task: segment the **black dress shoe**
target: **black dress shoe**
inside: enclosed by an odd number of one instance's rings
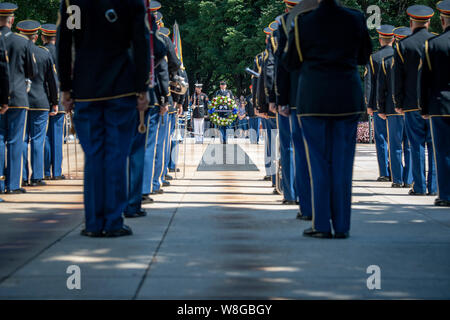
[[[334,238],[337,239],[345,239],[349,238],[349,232],[341,233],[336,232],[334,235]]]
[[[387,182],[391,181],[391,178],[390,177],[382,176],[380,177],[378,177],[377,180],[379,182]]]
[[[173,180],[173,177],[169,175],[166,175],[165,178],[166,181],[170,181]]]
[[[312,221],[312,217],[306,216],[304,215],[300,212],[298,212],[296,218],[296,219],[304,221]]]
[[[403,186],[403,188],[411,188],[414,186],[412,184],[408,184],[404,183]]]
[[[107,237],[115,237],[128,236],[133,234],[132,229],[126,225],[123,225],[123,227],[121,229],[113,231],[109,231],[105,232],[104,236]]]
[[[7,189],[6,194],[21,194],[26,193],[26,190],[22,188],[18,188],[20,189],[12,190],[8,190]]]
[[[162,184],[163,187],[166,187],[171,185],[170,182],[166,181],[165,180]]]
[[[27,180],[23,180],[22,182],[22,186],[30,186],[30,184]]]
[[[53,180],[64,180],[67,178],[63,175],[55,177],[53,177]]]
[[[154,200],[150,197],[148,196],[150,195],[144,195],[143,194],[141,203],[144,204],[149,204],[154,202]]]
[[[324,239],[331,239],[332,237],[332,233],[330,232],[322,232],[314,230],[313,228],[309,228],[309,229],[304,230],[303,235],[307,237],[319,238]]]
[[[450,207],[450,201],[446,200],[444,200],[437,198],[439,199],[436,199],[434,204],[435,206],[446,207]]]
[[[39,179],[38,180],[34,180],[32,179],[30,183],[30,186],[45,186],[46,184],[43,180]]]
[[[163,194],[164,193],[163,189],[159,189],[159,190],[154,191],[151,193],[152,195]]]
[[[275,188],[274,187],[273,194],[278,195],[282,194],[279,192],[277,192],[279,191]]]
[[[392,183],[391,187],[394,188],[402,188],[403,187],[402,184],[396,183]]]
[[[435,196],[438,194],[436,193],[432,193],[428,192],[427,195],[428,196]]]
[[[170,174],[171,173],[178,172],[182,171],[178,168],[174,169],[169,169]]]
[[[419,193],[415,192],[412,188],[411,191],[410,189],[408,193],[409,195],[418,196],[425,196],[425,193]]]
[[[265,176],[263,179],[263,181],[271,181],[272,179],[272,177],[270,176]]]
[[[292,200],[288,200],[284,199],[282,202],[283,205],[297,205],[296,201]]]
[[[42,180],[52,180],[52,177],[50,176],[44,176],[44,179]]]
[[[144,210],[143,210],[139,211],[140,212],[129,214],[131,213],[126,213],[123,215],[127,218],[134,218],[143,217],[147,216],[147,212]]]
[[[103,236],[103,233],[101,232],[94,232],[86,231],[84,228],[80,233],[80,235],[89,237],[98,238]]]

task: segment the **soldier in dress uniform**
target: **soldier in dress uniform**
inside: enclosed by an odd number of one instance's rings
[[[389,152],[389,162],[393,188],[410,188],[412,185],[412,168],[409,141],[408,141],[405,128],[405,118],[403,114],[396,113],[393,97],[393,73],[394,59],[392,54],[383,58],[378,73],[376,89],[377,113],[380,118],[386,120],[387,128],[387,133]],[[391,36],[397,39],[405,38],[407,34],[411,33],[410,28],[397,28],[390,31],[385,33],[386,39]]]
[[[405,127],[411,149],[411,153],[413,178],[413,187],[409,192],[410,195],[426,195],[428,190],[428,195],[436,195],[437,190],[436,177],[436,170],[433,155],[432,141],[429,122],[421,117],[419,102],[418,77],[418,71],[421,60],[421,55],[422,49],[426,41],[435,36],[427,30],[430,24],[430,20],[434,13],[432,9],[423,5],[415,5],[407,8],[407,13],[410,17],[410,26],[413,34],[397,43],[394,55],[394,94],[396,111],[405,114]],[[425,165],[425,146],[428,150],[428,179],[425,175],[426,170]]]
[[[46,47],[32,45],[32,54],[36,62],[37,68],[37,73],[32,81],[30,91],[28,92],[29,102],[29,108],[25,133],[23,156],[24,160],[23,177],[23,181],[24,185],[33,186],[40,186],[45,185],[44,179],[44,147],[49,115],[56,115],[58,111],[59,94],[56,73],[56,69],[50,52]],[[40,28],[40,23],[32,20],[18,22],[17,27],[21,34],[27,37],[34,43],[37,41]],[[30,161],[31,167],[28,163],[28,151],[30,145]],[[29,166],[32,170],[31,178],[29,172]]]
[[[0,133],[1,137],[0,154],[5,154],[5,144],[7,145],[6,170],[6,174],[4,174],[4,158],[2,158],[0,165],[0,176],[6,176],[6,181],[0,181],[0,192],[3,193],[6,187],[6,193],[14,194],[25,193],[25,189],[21,188],[22,178],[22,159],[24,143],[24,134],[28,108],[29,104],[26,79],[33,79],[37,72],[37,67],[31,51],[33,44],[28,38],[22,35],[12,32],[11,28],[14,22],[14,12],[18,9],[17,5],[10,3],[4,2],[0,4],[0,31],[5,42],[9,60],[10,84],[10,96],[8,108],[5,114],[1,116],[0,123]]]
[[[234,99],[234,95],[231,91],[227,89],[227,85],[226,81],[221,81],[220,84],[220,88],[214,95],[214,97],[220,96],[224,96],[229,98]],[[222,126],[218,129],[220,130],[222,143],[225,144],[227,143],[227,131],[232,128],[232,124],[228,126]]]
[[[189,95],[188,90],[183,95],[179,94],[174,94],[174,102],[176,102],[176,106],[174,103],[173,109],[169,111],[169,119],[171,128],[170,132],[169,141],[169,146],[168,150],[167,163],[165,174],[165,179],[166,181],[174,179],[167,173],[170,172],[174,172],[176,168],[178,160],[178,156],[179,146],[177,139],[175,136],[176,130],[178,125],[177,121],[179,116],[183,114],[183,106],[188,99],[189,101]],[[188,76],[185,68],[183,63],[178,71],[178,76],[182,78],[184,82],[188,84],[189,82]]]
[[[74,123],[85,157],[84,192],[85,214],[85,227],[80,234],[91,237],[117,237],[131,235],[133,230],[124,224],[122,215],[127,205],[127,160],[133,138],[134,128],[138,126],[137,113],[146,110],[149,104],[148,90],[150,66],[149,29],[146,25],[146,9],[142,0],[111,0],[107,6],[104,2],[93,2],[89,0],[67,0],[61,2],[60,21],[58,28],[57,51],[58,71],[62,94],[62,102],[68,113],[75,107]],[[82,10],[81,29],[70,29],[66,22],[70,18],[66,8],[71,5],[76,5]]]
[[[272,186],[275,188],[276,172],[272,156],[275,152],[275,144],[272,143],[276,137],[274,133],[276,129],[276,115],[273,110],[269,110],[268,96],[269,92],[265,89],[273,86],[274,76],[274,61],[273,54],[268,50],[269,46],[269,40],[273,30],[267,27],[262,31],[266,34],[266,50],[260,54],[260,65],[259,70],[260,76],[257,80],[256,95],[256,102],[257,109],[262,119],[262,127],[266,134],[265,145],[265,161],[266,175],[263,180],[272,181]],[[266,81],[268,82],[266,86]]]
[[[424,118],[429,119],[431,128],[433,147],[436,164],[438,191],[438,197],[435,201],[435,205],[449,207],[450,205],[450,143],[449,139],[450,135],[450,72],[444,70],[450,70],[450,0],[446,0],[438,3],[437,8],[440,12],[441,17],[441,22],[444,33],[428,40],[425,44],[424,51],[422,54],[422,67],[420,80],[421,90],[421,112]]]
[[[5,41],[0,31],[0,119],[7,110],[9,101],[9,72],[8,59]],[[4,160],[5,156],[4,152],[4,148],[0,148],[0,155],[1,159],[0,161],[0,165],[4,166]],[[0,132],[0,145],[4,145],[4,134]],[[4,181],[4,176],[0,176],[0,181]],[[4,200],[0,198],[0,202],[4,202]]]
[[[208,103],[208,96],[202,92],[203,84],[197,83],[195,85],[195,92],[191,98],[191,100],[193,111],[194,130],[196,143],[203,143],[204,127],[204,119],[207,111]]]
[[[246,112],[249,118],[249,135],[250,143],[253,144],[259,144],[259,140],[260,118],[257,116],[255,107],[254,106],[252,97],[253,95],[253,85],[251,85],[250,88],[250,93],[246,98]]]
[[[274,32],[274,36],[277,40],[278,48],[275,52],[276,64],[276,76],[275,89],[277,97],[277,101],[278,111],[280,115],[288,117],[293,151],[294,176],[296,193],[300,207],[297,215],[297,219],[308,221],[312,220],[311,191],[310,180],[306,158],[306,154],[303,139],[303,134],[298,121],[296,109],[297,90],[299,71],[286,68],[281,62],[282,55],[288,39],[290,26],[287,22],[289,15],[293,14],[292,10],[296,5],[298,9],[302,7],[298,14],[306,14],[314,9],[318,7],[318,1],[286,1],[287,12],[279,17],[280,27]],[[280,125],[280,134],[282,129]]]
[[[169,78],[167,62],[167,46],[166,49],[166,54],[160,62],[154,65],[158,65],[155,69],[155,82],[156,82],[153,94],[153,103],[150,104],[149,116],[147,124],[148,129],[147,134],[144,161],[143,181],[142,190],[142,204],[149,204],[155,202],[150,196],[153,189],[153,178],[155,170],[157,143],[160,137],[161,115],[161,111],[164,112],[167,110],[168,98],[170,96],[169,85]],[[157,1],[151,1],[150,5],[150,9],[153,14],[155,23],[157,23],[158,17],[157,10],[161,9],[161,4]],[[155,32],[154,36],[161,39],[166,46],[166,44],[159,32]]]
[[[154,106],[156,102],[154,88],[149,87],[149,95],[151,98],[149,104],[149,110],[145,111],[143,119],[147,126],[147,132],[139,132],[138,127],[134,127],[134,134],[129,155],[128,176],[128,204],[124,211],[124,216],[127,218],[134,218],[143,217],[147,215],[146,211],[142,207],[143,202],[146,203],[152,202],[151,197],[142,197],[142,192],[144,180],[144,175],[145,159],[147,134],[156,128],[150,127],[149,122],[150,116],[153,112]],[[152,20],[153,44],[153,54],[155,58],[155,64],[159,64],[166,54],[166,47],[161,38],[156,36],[156,33],[158,29],[155,19]]]
[[[311,178],[312,210],[312,227],[304,231],[304,236],[320,238],[331,238],[333,228],[335,238],[345,238],[349,236],[350,225],[353,165],[356,145],[357,120],[364,111],[364,101],[360,76],[356,65],[366,65],[372,52],[372,45],[364,14],[359,11],[340,6],[336,0],[322,0],[317,9],[305,15],[299,15],[294,19],[294,23],[289,35],[287,49],[283,57],[284,62],[289,69],[300,69],[297,93],[297,111],[303,132],[308,165]],[[340,26],[331,30],[330,26]]]
[[[378,78],[380,74],[379,72],[383,59],[389,56],[392,56],[394,52],[392,47],[394,39],[393,36],[393,31],[394,27],[390,25],[382,25],[377,31],[379,35],[379,41],[381,48],[370,56],[370,60],[365,69],[365,101],[368,115],[373,116],[374,132],[379,173],[378,181],[382,182],[391,181],[389,166],[389,162],[388,141],[386,120],[378,116],[378,109],[376,97]]]
[[[159,27],[158,33],[164,42],[167,49],[166,59],[163,59],[161,63],[157,66],[156,71],[159,75],[165,79],[161,81],[161,84],[165,83],[167,78],[167,88],[162,88],[165,97],[166,103],[160,107],[160,123],[158,128],[155,158],[155,164],[153,173],[151,194],[159,194],[163,193],[163,189],[160,187],[170,185],[170,183],[164,179],[167,172],[167,149],[169,141],[169,132],[170,126],[168,110],[173,110],[174,102],[173,96],[170,90],[170,81],[172,81],[181,67],[181,62],[177,57],[174,44],[169,38],[167,33],[161,25],[163,24],[161,15],[161,19],[157,18],[158,27]],[[155,15],[159,15],[157,11]]]
[[[65,115],[64,106],[59,106],[57,114],[50,114],[47,133],[45,142],[44,169],[44,180],[61,180],[66,178],[62,173],[63,149]],[[45,48],[48,49],[51,54],[54,63],[55,65],[57,56],[56,51],[56,24],[45,24],[40,27],[42,32],[41,39]]]
[[[259,112],[261,108],[261,103],[265,102],[265,98],[261,95],[262,89],[258,86],[263,83],[263,69],[262,71],[264,51],[255,56],[254,63],[254,70],[257,70],[260,76],[258,78],[252,75],[252,101],[255,109],[255,113],[258,117],[262,126],[262,129],[265,130],[266,122],[266,115]],[[263,179],[265,181],[272,181],[272,175],[270,171],[271,169],[270,162],[268,159],[268,150],[266,144],[266,138],[265,141],[265,149],[264,153],[265,159],[265,172],[266,174]],[[271,31],[268,28],[264,30]]]

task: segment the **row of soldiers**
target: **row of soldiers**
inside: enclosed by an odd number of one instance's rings
[[[56,58],[56,25],[52,24],[41,25],[35,21],[29,20],[17,22],[17,33],[12,31],[14,20],[14,13],[18,8],[16,4],[6,3],[0,3],[0,48],[3,67],[1,71],[1,80],[0,142],[0,193],[19,194],[27,192],[22,186],[38,186],[45,185],[44,179],[64,179],[62,173],[63,133],[65,113],[59,106],[58,80],[55,64]],[[39,31],[41,31],[42,46],[35,45],[39,37]]]
[[[150,195],[163,193],[162,186],[168,186],[173,178],[169,173],[177,171],[178,144],[171,139],[176,127],[177,120],[189,103],[189,91],[178,94],[176,82],[188,82],[186,71],[182,63],[181,54],[170,38],[170,30],[164,26],[160,2],[148,0],[148,8],[139,0],[114,1],[107,4],[80,1],[61,1],[59,26],[52,24],[40,25],[38,21],[28,20],[17,23],[18,34],[11,31],[17,6],[12,3],[0,3],[1,120],[2,153],[0,159],[5,160],[5,144],[7,145],[6,184],[2,189],[9,193],[26,193],[22,186],[44,185],[45,178],[64,179],[61,170],[65,112],[73,116],[73,122],[85,155],[84,194],[86,228],[82,230],[82,235],[93,237],[115,237],[133,234],[132,230],[123,223],[123,217],[132,218],[146,216],[141,204],[154,202]],[[68,7],[76,4],[81,10],[81,28],[70,29],[66,22],[69,18]],[[31,145],[31,178],[28,182],[28,148],[24,148],[24,142]],[[44,163],[48,157],[53,171],[49,174]],[[44,46],[35,45],[41,31]],[[0,163],[2,171],[5,163]]]
[[[381,49],[371,56],[365,72],[365,100],[368,113],[373,117],[378,165],[380,174],[378,181],[392,181],[392,188],[411,188],[408,195],[419,196],[437,196],[439,187],[439,195],[435,202],[436,206],[450,206],[450,195],[448,187],[450,176],[448,169],[449,163],[448,147],[442,139],[448,135],[448,118],[450,114],[449,71],[449,53],[450,1],[444,1],[437,4],[444,33],[440,35],[429,32],[430,20],[434,14],[433,8],[422,5],[415,5],[408,8],[407,13],[411,19],[410,28],[404,27],[396,28],[390,25],[382,25],[378,30]],[[426,149],[428,153],[428,161],[426,161]]]
[[[253,103],[263,118],[263,126],[267,131],[266,156],[269,160],[274,151],[273,142],[278,131],[280,144],[281,188],[287,205],[297,200],[300,206],[297,219],[312,222],[312,226],[304,231],[304,236],[319,238],[348,238],[350,226],[353,164],[355,155],[357,124],[364,111],[377,112],[375,128],[376,133],[389,129],[390,171],[385,160],[384,175],[378,180],[385,181],[392,176],[394,187],[411,187],[410,195],[426,194],[425,176],[425,143],[428,147],[430,163],[428,189],[430,195],[435,195],[437,186],[439,195],[435,205],[448,206],[450,198],[449,187],[450,150],[448,143],[450,96],[449,83],[449,22],[450,0],[438,3],[444,34],[436,36],[426,31],[434,11],[427,7],[418,5],[408,8],[407,13],[411,19],[411,29],[382,26],[378,31],[383,48],[372,56],[372,45],[364,14],[356,10],[343,7],[335,0],[286,0],[286,13],[280,16],[264,30],[266,34],[266,49],[255,57],[254,66],[260,76],[253,76]],[[275,183],[276,170],[272,161],[266,161],[267,179]],[[358,66],[366,66],[366,87],[363,92]],[[434,159],[436,159],[438,179],[433,178]],[[398,41],[394,50],[391,46],[395,35]],[[406,163],[402,165],[402,149],[406,155]],[[410,158],[412,169],[406,169]],[[386,116],[387,122],[379,124]],[[408,159],[408,147],[412,151]],[[377,151],[382,147],[377,142]]]

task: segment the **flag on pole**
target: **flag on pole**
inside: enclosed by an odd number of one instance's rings
[[[173,27],[173,42],[175,47],[175,51],[179,60],[180,60],[183,65],[182,43],[181,40],[181,36],[179,28],[179,26],[176,21]]]

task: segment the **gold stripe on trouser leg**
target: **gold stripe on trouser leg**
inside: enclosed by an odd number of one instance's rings
[[[45,152],[46,136],[48,131],[49,123],[49,115],[47,118],[45,133],[43,147],[43,175],[42,175],[45,179]]]
[[[155,166],[156,158],[156,153],[158,138],[160,129],[161,119],[159,119],[157,132],[155,140],[154,153],[153,155],[154,157],[152,169],[152,173],[150,185],[150,191],[152,191],[153,187],[153,178]]]
[[[19,188],[22,188],[23,172],[23,154],[22,152],[20,156],[21,162],[20,169],[20,173]],[[22,143],[24,143],[24,140],[27,126],[28,118],[27,120],[28,114],[28,110],[26,110],[25,113],[25,119],[24,128],[23,132]],[[28,153],[28,144],[27,142],[26,152]],[[27,157],[28,159],[28,154]],[[28,176],[27,179],[28,181]]]
[[[149,133],[150,119],[150,115],[148,115],[147,124],[146,136],[145,141],[145,151],[147,148],[148,139]]]
[[[310,154],[308,144],[304,135],[303,136],[303,142],[304,142],[306,158],[308,166],[308,170],[310,175],[311,197],[312,207],[312,227],[314,231],[315,229],[315,211],[314,190],[314,183],[313,179],[312,168],[310,158]],[[301,116],[297,116],[299,124],[300,127],[302,131],[304,131],[301,120]]]
[[[386,124],[387,134],[388,152],[388,156],[389,166],[390,174],[392,182],[393,182],[393,175],[392,171],[391,152],[390,148],[391,144],[390,141],[390,137],[388,121],[388,117],[386,117]]]
[[[430,125],[430,129],[432,137],[433,153],[434,158],[435,162],[436,172],[436,181],[438,193],[438,198],[440,198],[439,186],[438,169],[437,163],[436,150],[434,134],[433,130],[432,117],[429,118]]]
[[[163,151],[162,165],[161,172],[159,178],[160,185],[161,185],[160,187],[162,187],[162,175],[163,175],[165,163],[166,144],[166,141],[167,137],[164,138],[163,147],[162,149]],[[169,124],[169,130],[170,128],[170,122]],[[168,118],[167,121],[169,121]]]

